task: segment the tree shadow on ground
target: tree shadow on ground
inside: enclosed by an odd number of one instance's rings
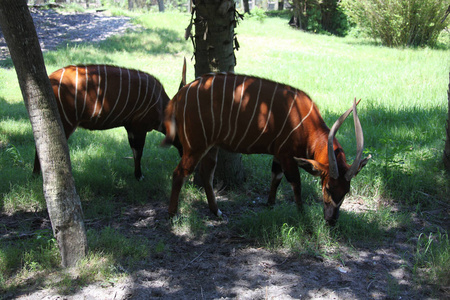
[[[167,218],[167,205],[156,199],[150,199],[146,205],[121,207],[121,212],[107,222],[93,222],[87,225],[88,230],[102,230],[106,225],[127,236],[145,237],[152,246],[147,259],[126,268],[126,273],[130,273],[126,293],[126,299],[237,299],[268,299],[273,297],[287,299],[314,298],[375,299],[400,298],[417,299],[424,295],[430,295],[427,289],[416,289],[413,279],[407,270],[407,263],[399,252],[400,246],[394,247],[387,245],[352,248],[343,246],[340,252],[339,260],[331,259],[325,257],[283,250],[271,251],[261,247],[254,240],[243,237],[233,229],[237,221],[237,215],[226,220],[210,219],[206,231],[199,235],[193,236],[176,232]],[[83,284],[62,294],[69,297],[82,294]],[[34,292],[24,283],[15,296],[28,294]],[[206,207],[200,211],[200,217],[207,221],[211,216]],[[164,252],[154,250],[157,244],[163,242]],[[393,235],[388,230],[379,228],[383,235]],[[345,217],[359,219],[358,213]],[[401,248],[404,252],[412,249]],[[116,266],[125,262],[117,261]]]

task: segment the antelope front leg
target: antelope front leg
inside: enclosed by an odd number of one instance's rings
[[[287,180],[291,185],[294,195],[294,199],[296,203],[299,210],[302,210],[301,187],[301,182],[299,170],[297,164],[293,158],[289,159],[282,160],[282,164],[283,172]]]
[[[180,162],[176,168],[173,173],[172,184],[172,188],[169,206],[168,210],[169,214],[169,217],[173,217],[177,214],[179,201],[179,197],[181,189],[186,179],[186,177],[190,175],[194,170],[199,160],[200,155],[193,156],[189,154],[184,154]]]
[[[172,184],[172,188],[169,206],[168,210],[170,219],[171,218],[173,217],[177,214],[179,201],[179,195],[182,187],[184,183],[185,179],[186,176],[181,175],[181,172],[178,170],[178,166],[177,168],[173,174]]]
[[[276,196],[277,190],[283,176],[283,172],[280,163],[274,158],[273,157],[272,168],[272,175],[271,186],[267,203],[269,206],[273,206],[275,203]]]
[[[214,172],[216,167],[218,151],[218,148],[213,147],[209,151],[202,159],[200,163],[199,169],[199,173],[201,177],[206,195],[210,211],[219,217],[223,214],[218,208],[214,192],[213,187]]]

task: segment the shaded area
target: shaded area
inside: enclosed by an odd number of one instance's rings
[[[126,206],[114,212],[114,217],[106,221],[86,220],[87,229],[101,230],[108,226],[127,236],[146,237],[152,246],[147,259],[124,271],[130,274],[126,286],[116,284],[125,293],[123,299],[270,299],[308,299],[312,298],[341,299],[373,299],[400,298],[417,299],[430,294],[426,289],[416,289],[408,269],[411,267],[405,256],[406,252],[415,250],[408,242],[404,234],[397,234],[381,228],[376,229],[383,235],[390,236],[388,243],[395,246],[382,245],[375,247],[360,246],[352,249],[340,249],[339,261],[312,254],[301,254],[297,252],[277,251],[270,251],[260,247],[254,240],[241,236],[236,229],[242,210],[231,211],[229,220],[208,220],[206,233],[196,237],[175,233],[167,217],[167,206],[156,199],[149,199],[149,204],[134,206]],[[49,291],[40,291],[37,287],[29,289],[24,284],[20,299],[29,299],[52,295]],[[40,228],[49,226],[47,217],[28,216],[32,228]],[[66,291],[67,299],[83,295],[83,289],[90,289],[79,285],[75,290]],[[115,285],[111,282],[99,284],[98,288],[106,293]],[[207,220],[210,215],[206,206],[199,210],[201,219]],[[349,214],[345,217],[357,223],[358,214]],[[157,243],[164,244],[164,251],[154,251]],[[5,218],[7,226],[16,224],[15,219]],[[260,206],[251,209],[256,212],[266,210]],[[124,262],[117,261],[119,266]]]

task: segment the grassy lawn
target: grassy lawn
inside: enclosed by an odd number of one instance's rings
[[[283,18],[266,18],[262,21],[249,19],[240,22],[237,30],[240,49],[236,54],[237,60],[236,72],[267,78],[297,87],[308,93],[317,104],[327,124],[331,126],[338,116],[350,106],[354,98],[361,99],[358,110],[365,136],[365,153],[374,157],[352,182],[351,191],[343,205],[337,229],[328,229],[323,220],[320,187],[316,179],[302,171],[303,196],[308,204],[304,214],[298,214],[288,202],[292,197],[290,186],[283,180],[277,199],[280,204],[272,210],[253,210],[249,199],[265,198],[269,189],[271,157],[261,155],[243,156],[247,179],[242,187],[225,192],[232,201],[218,201],[222,210],[250,212],[239,215],[233,229],[269,249],[285,248],[295,252],[339,258],[339,247],[372,247],[392,243],[397,232],[405,232],[407,241],[414,246],[410,270],[420,281],[441,287],[449,285],[450,255],[448,233],[450,178],[443,168],[442,158],[447,110],[447,94],[450,64],[450,49],[394,49],[382,47],[368,40],[311,34],[291,29]],[[167,204],[171,186],[171,174],[179,159],[176,149],[162,149],[158,146],[163,137],[158,131],[148,134],[143,159],[144,184],[134,179],[132,159],[123,159],[131,156],[125,130],[120,128],[102,132],[76,131],[68,140],[74,175],[86,218],[89,222],[112,219],[122,206],[139,205],[152,200]],[[188,58],[188,81],[195,79],[191,42],[183,39],[184,31],[191,17],[187,14],[168,12],[163,14],[135,14],[132,20],[143,28],[96,44],[69,45],[44,53],[48,73],[69,64],[104,63],[142,70],[152,74],[160,80],[170,97],[176,93],[180,81],[183,56]],[[45,212],[46,207],[42,192],[42,179],[31,177],[35,149],[31,128],[11,61],[0,61],[0,210],[5,217],[22,214],[30,219]],[[0,290],[12,290],[33,272],[58,273],[59,258],[56,244],[49,230],[36,231],[26,220],[21,223],[21,232],[34,233],[39,239],[20,239],[19,243],[6,240],[0,241]],[[91,249],[83,281],[88,282],[111,276],[120,276],[120,270],[113,268],[118,262],[131,267],[146,256],[147,251],[164,251],[164,244],[150,245],[148,241],[136,236],[126,236],[108,227],[90,229],[88,238]],[[207,207],[201,190],[189,184],[183,190],[180,217],[174,221],[173,230],[187,231],[194,236],[200,236],[210,230],[198,209]],[[336,135],[351,162],[355,158],[356,144],[352,122],[346,122]],[[125,246],[139,239],[139,248],[136,252]],[[365,209],[354,211],[355,203],[362,203]]]

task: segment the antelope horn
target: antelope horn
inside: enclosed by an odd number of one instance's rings
[[[329,169],[329,173],[332,178],[336,179],[339,177],[339,173],[337,163],[336,157],[334,152],[333,141],[337,131],[351,112],[353,110],[357,111],[356,110],[356,105],[359,104],[360,99],[357,103],[356,101],[356,97],[355,100],[354,105],[338,118],[338,119],[333,125],[330,131],[328,138],[328,147]],[[361,137],[362,135],[362,129],[361,131]],[[359,120],[358,118],[358,122],[359,124]],[[356,125],[356,120],[355,123]]]
[[[346,180],[349,181],[354,177],[360,168],[361,159],[363,150],[364,142],[363,132],[359,118],[357,114],[356,104],[356,97],[353,106],[353,113],[355,130],[357,146],[357,151],[355,159],[345,175]]]

